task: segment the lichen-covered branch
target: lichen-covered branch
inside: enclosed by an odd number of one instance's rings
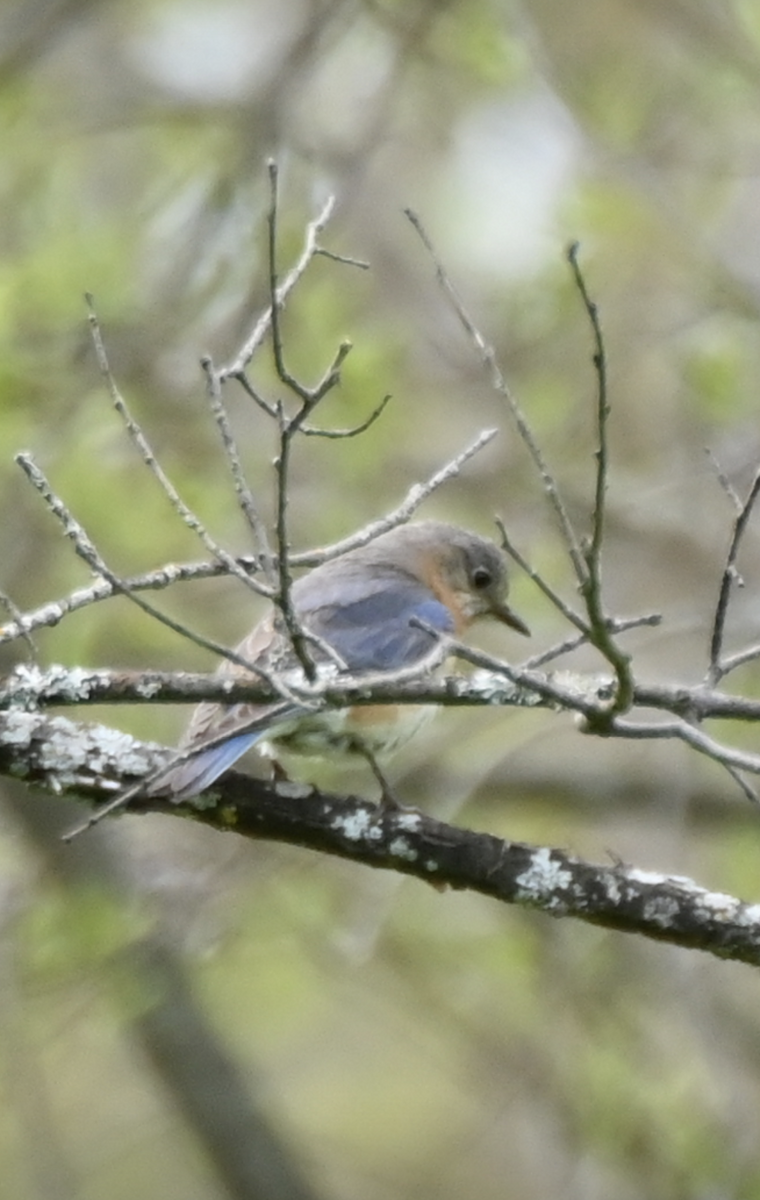
[[[475,891],[500,901],[536,909],[557,917],[569,917],[751,964],[760,965],[760,904],[748,904],[735,897],[706,890],[688,878],[656,873],[615,863],[592,864],[557,848],[529,845],[446,824],[414,810],[390,810],[354,797],[338,796],[288,782],[270,784],[231,771],[193,803],[133,802],[128,811],[159,811],[192,818],[218,830],[234,830],[238,835],[298,845],[381,869],[394,870],[436,885]],[[15,711],[0,714],[0,771],[57,793],[80,797],[95,804],[160,764],[168,752],[101,725],[86,726],[46,714]]]

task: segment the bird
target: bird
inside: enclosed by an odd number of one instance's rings
[[[424,520],[395,527],[368,542],[314,568],[293,582],[289,598],[319,674],[359,676],[394,672],[424,664],[445,636],[459,638],[475,619],[490,617],[527,636],[530,629],[507,603],[508,581],[504,555],[493,541],[442,521]],[[366,760],[381,784],[381,801],[396,806],[377,759],[391,754],[407,741],[434,711],[430,706],[380,704],[315,710],[292,701],[263,704],[245,703],[227,705],[203,701],[196,709],[181,742],[179,762],[162,778],[161,791],[178,804],[206,790],[254,744],[277,764],[282,751],[315,758],[358,755]],[[237,648],[236,654],[252,666],[284,681],[305,677],[275,604]],[[256,678],[237,662],[225,659],[216,671],[221,678]]]

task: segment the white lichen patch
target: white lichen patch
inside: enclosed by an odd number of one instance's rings
[[[457,689],[460,694],[465,688],[469,693],[476,692],[484,702],[496,705],[518,702],[519,690],[515,684],[504,677],[494,672],[480,668],[470,675],[467,680],[463,681],[464,686]],[[536,702],[540,703],[540,699],[536,696]]]
[[[21,709],[30,710],[35,709],[38,705],[40,685],[42,674],[39,668],[32,664],[20,664],[13,671],[3,689],[4,700],[9,706],[9,711]]]
[[[351,813],[337,815],[331,823],[331,827],[340,833],[350,841],[359,842],[368,838],[372,840],[379,840],[382,835],[381,829],[376,825],[370,812],[365,809],[359,809]]]
[[[98,775],[114,769],[125,775],[145,773],[147,766],[145,754],[134,751],[134,740],[128,735],[120,731],[106,727],[98,727],[97,736],[89,740],[89,746],[86,756],[86,767]],[[69,728],[66,736],[71,737]]]
[[[692,882],[683,877],[672,876],[668,876],[658,873],[635,868],[627,868],[625,877],[635,884],[640,884],[646,886],[650,886],[661,887],[668,883],[688,883]]]
[[[310,785],[290,780],[283,780],[276,783],[276,790],[278,795],[287,799],[304,799],[313,793],[313,789]]]
[[[581,700],[595,699],[600,700],[611,698],[613,694],[613,682],[611,677],[604,675],[590,676],[571,671],[560,670],[552,673],[549,677],[550,682],[560,691],[571,697]]]
[[[49,681],[48,687],[52,684],[70,698],[72,702],[83,701],[89,697],[92,680],[92,673],[76,667],[70,668],[55,666],[48,669],[45,673]]]
[[[547,892],[568,888],[572,882],[572,875],[559,864],[551,860],[551,851],[544,847],[537,850],[531,857],[531,863],[528,869],[516,878],[516,883],[525,897],[538,896],[544,897]]]
[[[43,670],[33,664],[21,664],[15,668],[10,678],[7,692],[13,707],[32,708],[37,706],[42,695],[51,690],[59,693],[63,699],[73,704],[85,701],[89,698],[92,678],[92,673],[80,668],[70,668],[54,664]]]
[[[675,899],[664,896],[659,897],[653,897],[644,904],[642,914],[645,921],[658,926],[665,928],[671,925],[673,920],[678,914],[680,910],[680,905]]]
[[[739,924],[746,927],[751,927],[756,925],[760,925],[760,904],[753,904],[741,907],[734,913],[734,920]]]
[[[395,818],[395,823],[398,828],[411,832],[418,832],[421,827],[422,820],[421,813],[410,811],[408,812],[399,812]]]
[[[418,853],[405,838],[397,837],[389,844],[389,853],[393,856],[411,862],[415,862],[418,857]]]
[[[736,898],[730,895],[722,893],[704,892],[697,896],[698,904],[703,908],[708,910],[713,914],[722,918],[735,920],[739,906]]]
[[[609,877],[606,881],[606,894],[610,903],[617,904],[621,901],[622,893],[617,880],[613,877]]]
[[[3,742],[8,745],[24,746],[28,745],[35,731],[39,725],[39,716],[34,714],[18,710],[9,710],[3,720]]]
[[[143,699],[150,699],[155,695],[161,691],[161,681],[158,679],[143,679],[138,681],[136,689],[136,693]]]
[[[58,778],[59,782],[73,782],[80,774],[85,766],[94,773],[102,772],[103,762],[96,756],[93,764],[92,746],[86,730],[82,730],[82,736],[78,737],[72,734],[73,728],[70,723],[62,719],[53,719],[47,723],[47,736],[45,742],[40,745],[38,762],[41,769],[50,775]]]

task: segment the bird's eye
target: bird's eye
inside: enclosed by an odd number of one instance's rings
[[[472,586],[479,590],[482,590],[488,587],[492,582],[492,574],[486,567],[477,567],[472,573]]]

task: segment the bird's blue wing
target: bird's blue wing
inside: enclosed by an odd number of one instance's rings
[[[302,590],[297,603],[299,615],[310,631],[332,646],[351,672],[392,671],[413,665],[427,656],[435,646],[434,635],[413,623],[420,620],[441,634],[454,631],[452,614],[424,585],[409,581],[374,579],[372,594],[366,595],[366,583],[352,590],[350,581],[344,581],[340,603],[324,604],[325,592],[311,594]],[[220,734],[224,723],[231,727],[231,737],[220,745],[204,750],[178,766],[163,782],[177,802],[198,794],[210,785],[263,736],[261,730],[235,734],[234,729],[252,716],[266,711],[265,707],[202,705],[199,711],[202,715],[189,739]]]
[[[443,634],[453,632],[454,624],[450,611],[423,585],[392,582],[387,586],[353,600],[343,599],[343,603],[309,610],[305,605],[302,615],[308,629],[331,645],[345,662],[350,671],[393,671],[412,665],[429,655],[435,644],[434,635],[413,622],[420,621]]]

